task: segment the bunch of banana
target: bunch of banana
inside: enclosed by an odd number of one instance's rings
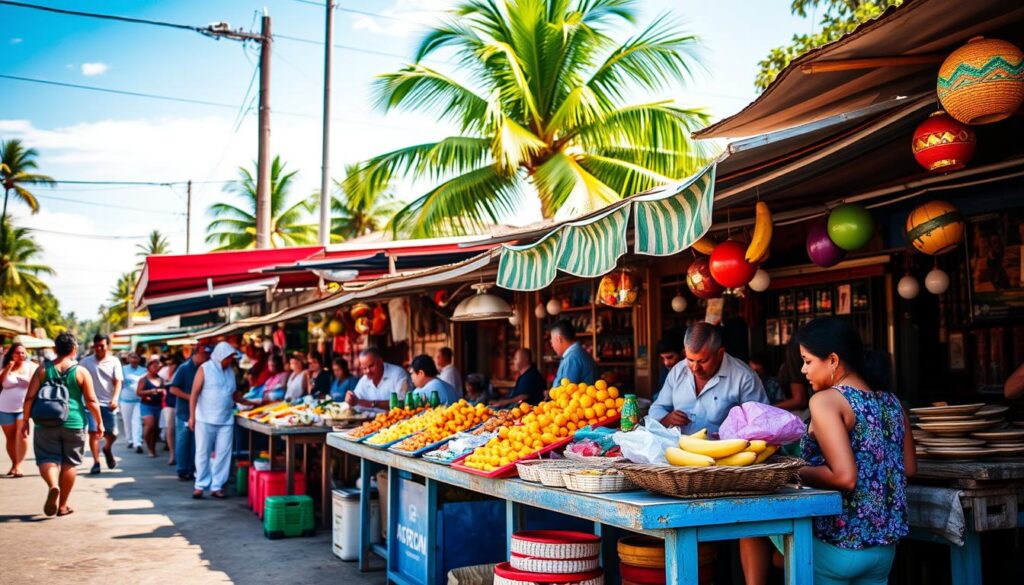
[[[755,264],[759,264],[768,259],[773,230],[772,217],[768,205],[760,201],[756,203],[756,212],[755,225],[752,238],[745,254],[745,259],[748,263]]]
[[[718,242],[717,242],[708,234],[705,235],[693,243],[691,247],[698,252],[709,256],[713,251]]]
[[[777,446],[769,445],[763,440],[746,441],[742,439],[708,440],[705,428],[692,435],[679,437],[679,448],[671,447],[666,450],[666,458],[670,464],[678,466],[695,466],[699,467],[720,466],[746,466],[765,461],[777,450]]]

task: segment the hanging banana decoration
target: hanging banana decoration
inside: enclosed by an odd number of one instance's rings
[[[714,250],[718,243],[708,234],[705,235],[692,244],[692,248],[698,252],[705,255],[710,255]]]
[[[766,203],[758,201],[756,205],[756,212],[755,225],[752,238],[745,254],[745,260],[752,264],[759,264],[767,260],[769,253],[771,240],[773,232],[773,226],[771,213]]]

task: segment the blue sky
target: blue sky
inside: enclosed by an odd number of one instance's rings
[[[257,50],[232,41],[210,39],[193,32],[71,17],[0,5],[0,74],[165,95],[228,104],[220,107],[137,98],[0,79],[0,139],[19,137],[40,151],[40,169],[57,180],[212,181],[235,178],[236,168],[254,159],[256,151],[256,112],[240,108],[258,59]],[[43,212],[31,218],[23,206],[11,205],[20,225],[92,237],[36,233],[58,275],[48,280],[63,308],[90,317],[104,300],[117,275],[133,267],[136,236],[157,228],[169,235],[174,252],[185,252],[185,188],[63,185],[38,191]],[[332,175],[340,178],[342,166],[394,148],[441,138],[452,130],[423,117],[398,113],[384,114],[374,108],[370,86],[375,75],[397,69],[406,61],[421,32],[454,0],[340,0],[341,8],[384,16],[337,12],[334,41],[359,50],[335,49],[333,75]],[[691,83],[658,96],[709,109],[716,116],[730,115],[755,97],[752,83],[758,61],[773,47],[786,43],[792,34],[812,30],[815,18],[802,19],[789,15],[789,0],[651,0],[639,3],[644,24],[666,10],[682,20],[684,28],[700,37],[706,70]],[[272,149],[300,171],[294,195],[306,195],[319,187],[322,46],[278,38],[273,51]],[[317,40],[323,38],[323,8],[298,0],[143,1],[133,0],[82,2],[37,0],[42,5],[197,25],[226,20],[234,27],[258,27],[258,11],[268,8],[275,34]],[[192,252],[205,250],[206,209],[214,201],[232,199],[214,183],[194,186]],[[400,185],[399,196],[413,198],[422,185]],[[525,209],[521,218],[536,219],[536,209]]]

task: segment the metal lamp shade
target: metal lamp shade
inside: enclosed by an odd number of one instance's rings
[[[478,293],[462,300],[455,309],[451,321],[477,321],[503,319],[511,317],[514,313],[509,303],[500,297],[486,292],[489,286],[485,284],[473,285]]]

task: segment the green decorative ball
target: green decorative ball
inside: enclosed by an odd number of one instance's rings
[[[868,244],[873,234],[875,224],[870,214],[863,206],[851,204],[844,204],[832,210],[828,218],[827,231],[829,238],[839,247],[848,251],[858,250]]]

